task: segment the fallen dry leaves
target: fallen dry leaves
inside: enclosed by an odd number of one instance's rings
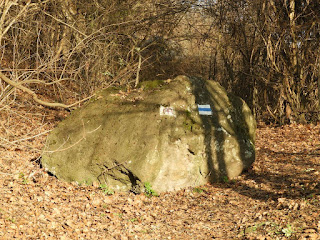
[[[47,174],[39,165],[37,160],[46,136],[41,134],[38,138],[22,141],[21,147],[15,145],[10,148],[0,148],[0,239],[173,239],[320,239],[320,126],[294,124],[281,127],[266,126],[261,124],[257,131],[256,151],[257,157],[253,168],[236,179],[228,182],[186,189],[173,193],[164,193],[157,197],[148,197],[143,194],[119,193],[108,195],[96,186],[80,186],[59,181],[54,177]],[[29,136],[26,132],[37,134],[48,130],[54,126],[53,118],[58,113],[52,110],[42,116],[34,115],[27,120],[15,122],[10,117],[10,132],[20,129],[17,135]],[[1,114],[2,127],[8,126],[8,113]],[[1,134],[8,134],[4,128]]]

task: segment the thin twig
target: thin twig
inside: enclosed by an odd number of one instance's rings
[[[13,141],[7,141],[13,144],[16,143],[32,139],[48,133],[49,132],[53,130],[48,130],[46,131],[45,131],[41,133],[34,135],[30,137],[20,139]]]
[[[62,146],[65,145],[69,138],[62,144],[57,148],[58,149],[48,151],[44,150],[43,152],[45,153],[49,153],[60,152],[64,151],[73,147],[79,143],[83,140],[86,139],[86,135],[89,133],[92,133],[98,130],[101,126],[101,125],[95,129],[91,131],[87,132],[85,131],[84,124],[83,125],[83,129],[84,129],[82,137],[77,141],[71,145],[65,148],[63,148],[61,149]]]

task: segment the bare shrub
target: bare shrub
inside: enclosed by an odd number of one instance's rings
[[[176,57],[179,53],[179,47],[172,39],[172,31],[179,22],[179,18],[192,6],[184,1],[173,2],[168,0],[152,1],[131,1],[104,0],[86,1],[82,0],[14,1],[7,0],[0,2],[1,13],[0,18],[1,67],[0,78],[0,108],[9,114],[14,109],[22,109],[27,102],[39,107],[44,106],[53,108],[57,107],[69,109],[78,106],[84,101],[94,95],[95,90],[112,86],[124,86],[128,89],[138,85],[139,81],[159,75],[163,78],[176,74],[173,67],[176,63]],[[148,41],[156,36],[162,36],[161,40]]]
[[[198,26],[192,31],[202,38],[202,42],[211,44],[212,57],[203,57],[208,66],[205,70],[229,90],[246,100],[258,118],[273,121],[281,124],[294,121],[303,123],[307,121],[319,121],[319,68],[319,12],[320,6],[317,1],[251,1],[243,0],[239,1],[226,0],[222,1],[201,1],[197,7],[193,8],[198,11],[199,20],[197,25],[192,23],[191,27]],[[289,119],[286,112],[289,107],[292,111]]]

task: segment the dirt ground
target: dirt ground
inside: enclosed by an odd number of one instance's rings
[[[42,114],[37,113],[33,108],[2,111],[0,115],[0,239],[162,239],[320,239],[320,126],[293,124],[281,127],[275,127],[259,124],[256,136],[256,161],[251,169],[236,179],[222,183],[186,189],[176,192],[164,193],[157,197],[149,197],[144,194],[136,195],[132,193],[112,193],[99,186],[80,186],[59,181],[54,177],[47,174],[39,165],[39,159],[47,131],[53,128],[66,114],[62,112],[44,109]]]

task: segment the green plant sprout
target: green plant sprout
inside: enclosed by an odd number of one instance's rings
[[[106,194],[109,195],[113,195],[114,193],[114,191],[108,188],[109,187],[105,184],[100,184],[99,188]]]
[[[223,176],[222,180],[223,180],[224,183],[228,183],[229,181],[229,180],[228,176]]]
[[[294,230],[293,230],[291,225],[289,224],[286,226],[287,227],[282,229],[282,233],[287,237],[290,237],[294,232]]]
[[[113,215],[118,217],[121,218],[123,217],[123,214],[121,213],[113,213]]]
[[[19,178],[22,179],[22,184],[27,184],[28,183],[28,179],[25,177],[24,173],[19,173]]]
[[[151,184],[149,182],[145,182],[144,184],[145,190],[145,194],[147,197],[158,196],[160,195],[156,193],[152,188]]]
[[[193,192],[200,193],[204,192],[204,189],[203,188],[195,187],[193,190]]]

